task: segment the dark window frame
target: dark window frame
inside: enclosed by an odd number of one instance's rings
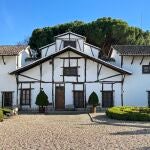
[[[84,108],[85,107],[84,100],[84,90],[73,90],[74,103],[74,107],[77,108]],[[83,101],[83,105],[82,103],[83,106],[82,107],[76,106],[79,104],[77,103],[76,105],[77,100],[76,102],[76,97],[75,96],[79,97],[77,98],[80,99],[79,96],[81,96],[82,94],[82,97],[81,97]],[[78,95],[77,96],[77,94],[78,94]]]
[[[22,106],[31,105],[31,89],[21,89],[20,96],[20,103]],[[25,96],[25,97],[24,98],[24,96]],[[28,98],[27,99],[27,97],[28,97]]]
[[[77,46],[76,41],[66,40],[64,40],[63,44],[64,42],[64,48],[68,46],[70,46],[76,48]]]
[[[142,65],[142,73],[145,74],[150,74],[150,65]],[[147,70],[149,71],[145,71],[146,68],[144,67],[148,67]]]
[[[63,76],[78,76],[78,67],[63,67]],[[73,69],[75,70],[72,70]]]
[[[2,103],[3,107],[12,107],[13,103],[13,92],[11,91],[3,91],[2,94]],[[9,99],[9,103],[8,100],[6,104],[6,99]],[[8,94],[8,95],[7,96],[7,94]],[[6,105],[7,104],[9,105]]]

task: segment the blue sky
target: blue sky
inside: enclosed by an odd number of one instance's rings
[[[145,30],[150,30],[150,0],[0,0],[0,45],[16,44],[17,42],[22,41],[26,38],[30,36],[32,32],[35,28],[39,28],[47,26],[51,26],[72,21],[76,20],[80,20],[85,22],[89,22],[97,19],[103,17],[109,17],[122,19],[128,22],[128,24],[134,26],[141,27]],[[142,19],[142,25],[141,22],[141,17]]]

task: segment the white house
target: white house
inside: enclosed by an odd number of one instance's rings
[[[0,106],[11,106],[16,105],[17,94],[16,83],[16,79],[15,77],[10,75],[9,72],[13,70],[15,70],[20,67],[24,65],[25,65],[23,60],[24,60],[29,57],[31,57],[28,52],[29,50],[30,49],[26,46],[21,46],[17,45],[13,46],[7,45],[8,46],[4,45],[6,46],[0,46],[0,96]]]
[[[5,91],[13,91],[13,97],[5,98],[4,96],[2,99],[3,103],[2,106],[4,106],[4,102],[6,101],[10,102],[10,106],[16,105],[22,109],[32,109],[37,107],[35,104],[36,97],[40,90],[43,89],[48,97],[50,107],[58,110],[71,109],[75,110],[79,108],[82,109],[86,109],[89,96],[93,91],[96,92],[99,98],[100,104],[103,107],[107,107],[124,105],[143,106],[148,106],[149,93],[148,80],[146,80],[149,75],[141,73],[141,65],[146,64],[147,66],[148,55],[144,57],[140,55],[135,57],[131,56],[126,56],[122,55],[122,51],[121,46],[113,46],[113,49],[111,50],[110,57],[114,58],[116,62],[109,62],[103,60],[97,57],[101,51],[101,49],[97,47],[90,44],[86,43],[86,38],[80,35],[70,32],[65,33],[55,37],[55,42],[40,48],[42,56],[41,58],[24,66],[19,67],[15,64],[9,68],[9,64],[7,67],[9,73],[6,78],[2,83],[5,83],[10,79],[13,86],[11,90],[7,89],[8,85],[3,87]],[[143,66],[143,71],[147,71],[150,67],[146,66]],[[150,48],[146,47],[148,50],[150,55]],[[135,47],[136,50],[139,47]]]

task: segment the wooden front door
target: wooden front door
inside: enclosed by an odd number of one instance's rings
[[[106,108],[109,107],[113,107],[113,91],[102,91],[102,107]]]
[[[12,107],[12,92],[3,92],[2,95],[3,103],[3,107]]]
[[[56,85],[55,92],[55,109],[57,110],[61,110],[65,109],[65,88],[66,87],[62,86],[57,87]]]
[[[82,91],[74,91],[74,104],[75,108],[84,108],[84,92]]]

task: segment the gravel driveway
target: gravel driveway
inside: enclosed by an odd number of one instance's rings
[[[3,121],[5,122],[0,123],[0,149],[4,149],[9,150],[13,149],[22,150],[20,149],[44,150],[53,149],[51,150],[60,149],[64,150],[66,149],[73,150],[82,149],[86,150],[99,149],[106,149],[110,150],[117,149],[119,150],[130,149],[146,150],[150,149],[150,123],[143,123],[135,122],[137,123],[127,122],[127,123],[110,120],[107,120],[104,115],[98,114],[92,116],[94,120],[93,119],[93,123],[88,115],[89,114],[60,115],[51,115],[19,115]]]

